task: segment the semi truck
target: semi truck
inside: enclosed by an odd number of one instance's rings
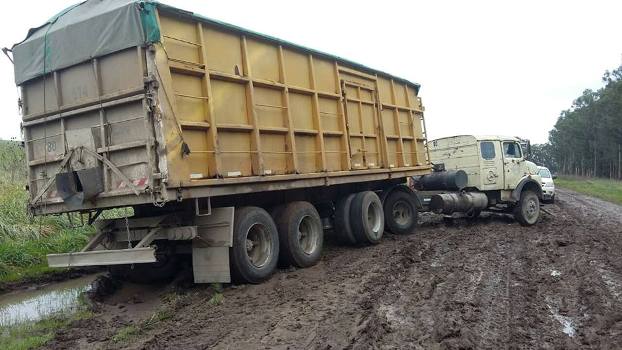
[[[97,233],[80,252],[48,255],[48,264],[53,267],[113,265],[122,273],[138,277],[171,275],[181,259],[190,259],[196,283],[241,281],[255,284],[269,277],[279,261],[301,267],[313,266],[321,256],[324,227],[334,226],[340,240],[353,244],[374,244],[380,242],[385,226],[397,233],[411,232],[416,224],[416,198],[405,184],[408,177],[428,174],[431,168],[425,141],[426,132],[418,84],[341,58],[155,2],[132,0],[88,0],[68,8],[29,32],[26,39],[12,47],[28,170],[29,211],[34,215],[79,214],[97,227]],[[108,219],[99,218],[105,210],[131,207],[131,215]]]
[[[431,174],[413,178],[411,183],[419,198],[423,208],[441,214],[450,215],[457,213],[473,218],[478,216],[484,209],[511,213],[520,224],[527,226],[536,224],[540,216],[540,201],[544,200],[538,166],[525,159],[529,142],[521,138],[492,135],[484,136],[461,135],[431,140],[428,144],[430,160],[435,165]]]
[[[227,282],[258,283],[269,278],[279,263],[304,268],[316,264],[320,260],[325,230],[330,228],[343,244],[366,245],[379,243],[386,229],[395,234],[414,233],[419,210],[474,214],[493,207],[511,211],[523,225],[535,224],[539,215],[539,182],[520,153],[509,154],[521,151],[516,139],[460,137],[436,140],[428,144],[419,84],[351,61],[156,2],[136,0],[88,0],[68,8],[29,32],[25,40],[12,46],[16,83],[19,88],[22,127],[28,170],[29,211],[34,215],[78,214],[97,228],[96,233],[81,251],[47,256],[50,267],[107,266],[124,277],[140,280],[161,279],[173,276],[179,263],[190,263],[196,283]],[[131,208],[130,213],[115,208]],[[115,218],[102,218],[112,212]]]

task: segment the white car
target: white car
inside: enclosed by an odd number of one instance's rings
[[[541,178],[542,182],[543,197],[543,201],[550,203],[553,203],[555,199],[555,192],[554,177],[551,173],[548,168],[539,166],[538,169],[538,174]]]

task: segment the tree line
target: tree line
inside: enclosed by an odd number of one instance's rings
[[[615,70],[605,72],[602,78],[604,86],[596,91],[589,89],[585,90],[581,96],[574,100],[570,108],[561,112],[555,125],[549,133],[549,143],[532,145],[532,159],[539,164],[543,164],[553,171],[569,175],[603,177],[622,179],[622,65]]]

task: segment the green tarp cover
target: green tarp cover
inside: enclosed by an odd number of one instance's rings
[[[160,35],[155,15],[155,4],[149,2],[133,0],[87,0],[64,10],[49,20],[42,26],[30,30],[25,40],[13,46],[15,80],[18,85],[49,72],[64,68],[97,57],[128,48],[159,40]]]
[[[380,73],[413,86],[418,91],[420,85],[342,58],[298,45],[276,38],[251,31],[226,23],[201,16],[192,12],[181,10],[152,0],[88,0],[63,10],[40,27],[30,30],[25,40],[13,46],[16,85],[20,85],[24,82],[50,72],[77,64],[87,60],[138,45],[160,41],[160,31],[156,17],[156,7],[164,11],[171,12],[181,17],[186,17],[272,42],[294,47],[312,54],[336,60],[350,66],[373,74]]]

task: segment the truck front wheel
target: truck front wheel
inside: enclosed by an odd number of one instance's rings
[[[280,258],[282,263],[299,267],[307,267],[315,265],[320,260],[323,241],[323,229],[320,217],[316,209],[310,202],[298,201],[287,204],[275,219],[279,235],[280,249]]]
[[[276,225],[270,216],[264,209],[257,207],[243,207],[236,210],[234,216],[233,241],[233,245],[230,249],[230,263],[232,275],[237,282],[253,283],[254,284],[259,283],[269,278],[272,274],[278,262],[279,250],[279,240]]]
[[[417,206],[412,194],[399,190],[393,190],[386,198],[383,206],[385,222],[388,230],[393,233],[400,235],[411,234],[415,232],[418,217]]]
[[[536,193],[530,190],[524,190],[521,194],[520,200],[514,208],[513,213],[515,218],[521,225],[525,226],[529,226],[533,225],[538,221],[540,213],[540,204],[539,199]]]

